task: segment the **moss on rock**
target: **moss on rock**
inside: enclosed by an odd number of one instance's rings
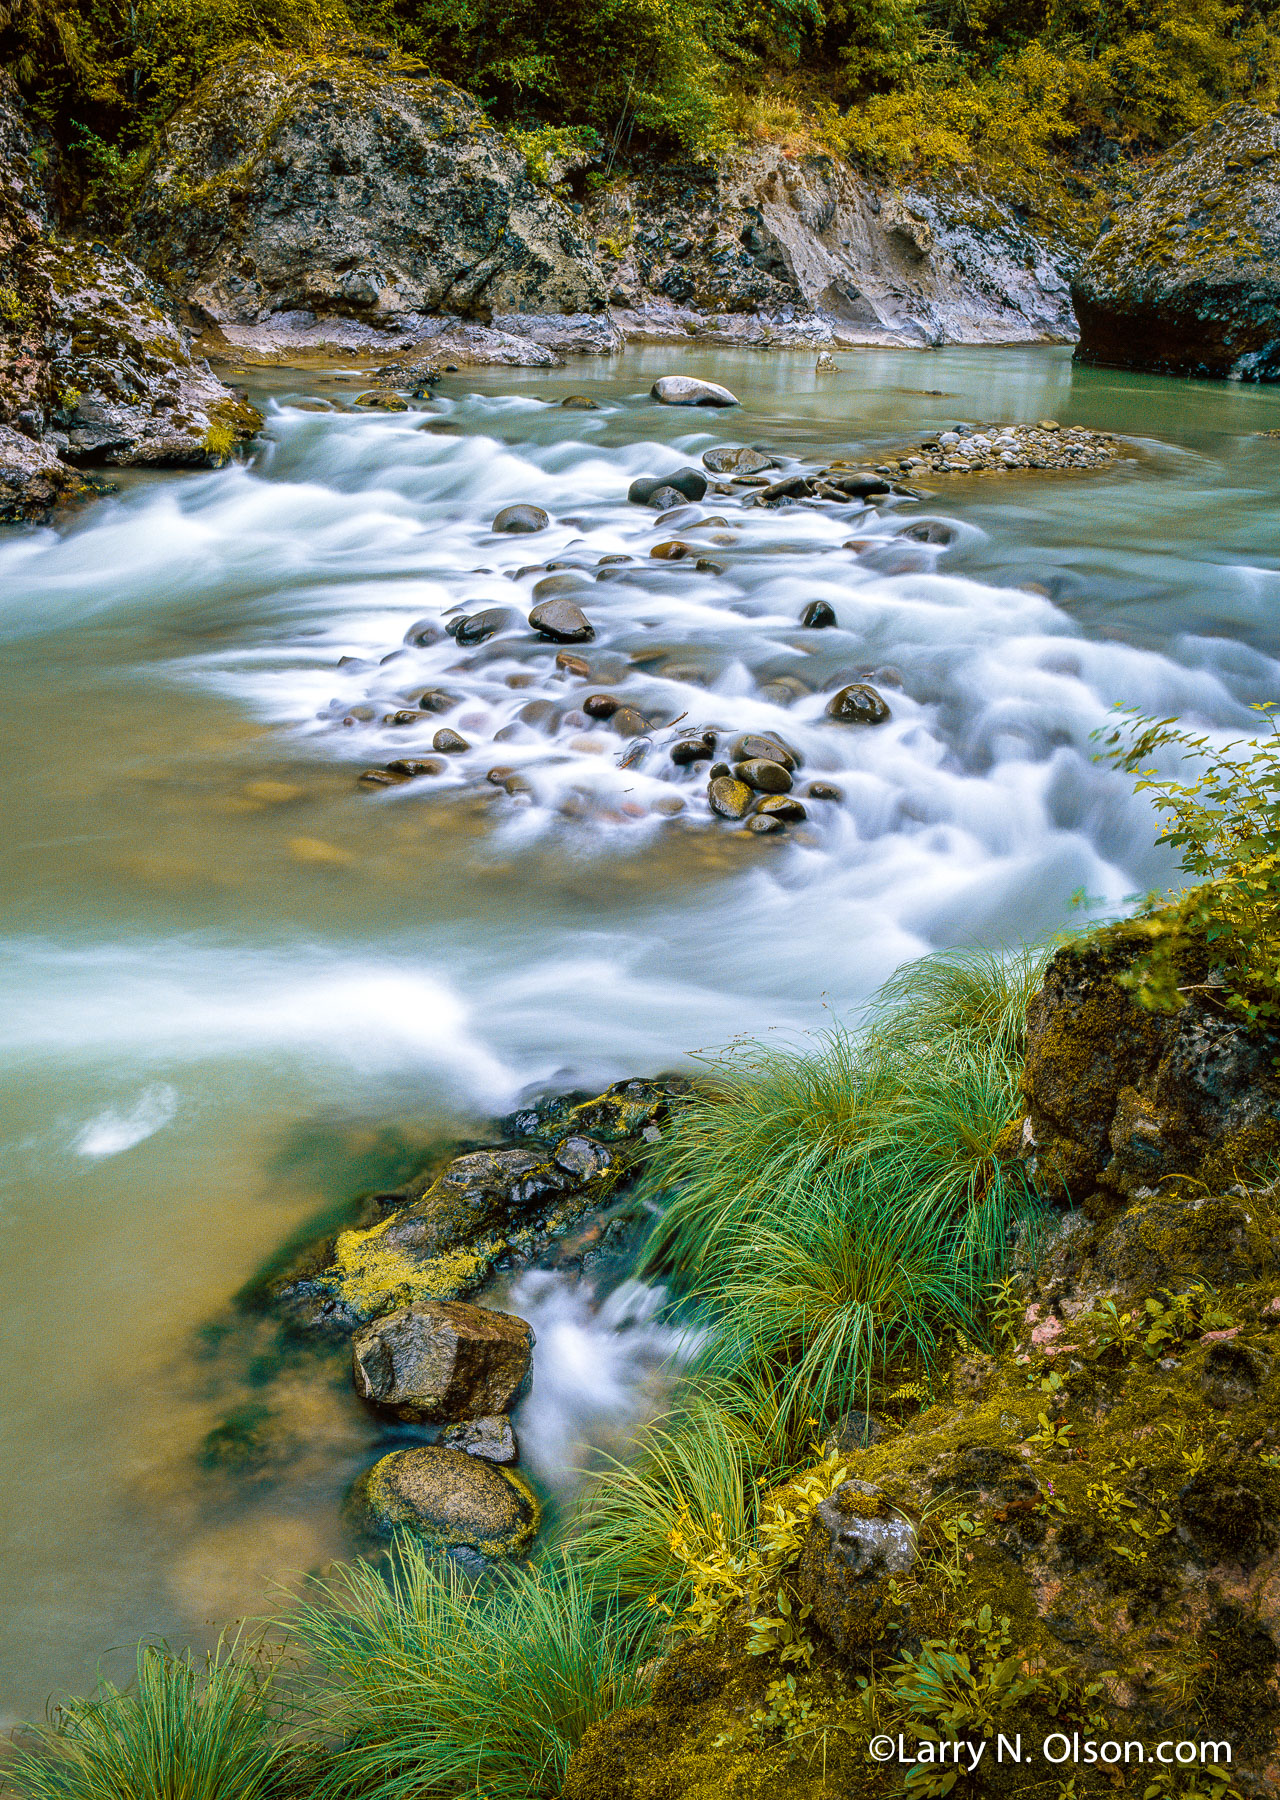
[[[532,1543],[541,1521],[541,1506],[527,1482],[514,1471],[454,1449],[428,1446],[395,1452],[385,1457],[355,1483],[349,1503],[355,1518],[376,1535],[387,1536],[397,1530],[408,1530],[443,1550],[468,1549],[491,1558],[521,1557]]]

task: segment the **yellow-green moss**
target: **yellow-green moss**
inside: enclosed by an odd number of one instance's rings
[[[401,1248],[383,1241],[392,1220],[388,1219],[366,1230],[352,1230],[341,1233],[336,1241],[333,1266],[325,1278],[339,1299],[359,1318],[370,1319],[398,1307],[422,1300],[453,1300],[473,1291],[484,1280],[505,1245],[505,1239],[490,1233],[472,1245],[452,1249],[424,1261],[418,1261]]]

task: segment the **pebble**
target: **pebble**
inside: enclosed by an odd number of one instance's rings
[[[790,791],[792,784],[792,774],[779,762],[761,758],[754,758],[733,764],[733,774],[740,781],[756,791],[771,794],[784,794]]]
[[[750,808],[755,797],[750,787],[727,772],[722,775],[717,775],[709,782],[708,795],[712,810],[725,818],[736,820],[743,818]]]
[[[667,561],[683,560],[691,555],[691,548],[678,540],[668,540],[655,545],[651,549],[649,553],[651,558]]]
[[[560,402],[561,408],[573,410],[601,410],[600,403],[591,397],[583,395],[569,395]]]
[[[383,724],[395,726],[402,726],[415,723],[425,716],[424,712],[412,709],[401,709],[383,716]]]
[[[685,810],[685,800],[679,795],[661,796],[653,805],[653,811],[662,816],[675,816]]]
[[[651,389],[651,397],[660,403],[668,405],[726,407],[739,405],[739,400],[728,389],[718,384],[683,375],[660,376]]]
[[[473,646],[480,644],[499,632],[511,628],[517,621],[518,615],[508,608],[491,608],[459,620],[452,628],[451,633],[460,645]]]
[[[532,786],[526,778],[516,771],[507,775],[501,784],[507,794],[513,796],[534,794]]]
[[[438,624],[431,620],[423,619],[411,625],[406,632],[403,640],[406,645],[417,647],[426,647],[441,641],[444,634]]]
[[[377,717],[375,708],[362,704],[350,707],[347,711],[343,721],[344,724],[371,722]]]
[[[622,704],[615,696],[603,694],[592,694],[585,699],[582,705],[583,712],[589,717],[603,720],[611,718],[619,709]]]
[[[392,787],[404,784],[409,778],[386,769],[378,768],[371,768],[362,772],[357,778],[358,784],[373,787]]]
[[[440,689],[426,689],[418,696],[415,703],[421,711],[439,713],[448,711],[460,703],[460,697]]]
[[[631,738],[645,736],[651,729],[650,723],[637,709],[627,706],[620,706],[612,715],[610,721],[611,729],[622,737]]]
[[[865,499],[880,496],[890,492],[890,484],[884,477],[868,471],[842,472],[836,464],[823,473],[825,482],[848,498]]]
[[[725,565],[710,558],[700,557],[695,564],[696,571],[716,575],[722,575],[725,571]]]
[[[822,781],[813,781],[808,784],[804,791],[804,797],[812,800],[830,802],[841,802],[844,797],[843,790],[834,784]]]
[[[887,721],[891,716],[890,708],[876,689],[866,684],[853,684],[843,688],[835,694],[825,709],[826,716],[839,722],[875,725]]]
[[[576,643],[594,639],[595,631],[578,605],[570,600],[555,597],[536,605],[528,615],[528,623],[541,635],[559,643]]]
[[[435,733],[432,741],[433,749],[443,754],[460,754],[472,749],[469,741],[450,728],[443,728]]]
[[[726,778],[731,777],[732,772],[728,763],[721,761],[712,764],[708,778],[713,781],[719,778]]]
[[[946,547],[955,542],[958,534],[955,528],[941,521],[929,520],[915,523],[901,528],[894,536],[925,544]]]
[[[837,625],[837,618],[833,608],[826,601],[816,600],[807,604],[800,615],[800,622],[802,626],[813,629],[829,628]]]
[[[785,828],[784,821],[775,815],[761,813],[756,814],[747,821],[745,829],[755,835],[762,835],[782,832]]]
[[[497,766],[487,771],[485,779],[493,785],[500,786],[515,773],[509,766]]]
[[[774,794],[761,801],[757,810],[757,814],[776,817],[788,823],[803,822],[808,816],[805,808],[799,800],[788,794]]]
[[[391,412],[401,412],[409,410],[407,401],[398,395],[384,392],[369,391],[355,396],[355,404],[367,409]]]
[[[492,528],[496,533],[517,534],[531,534],[547,528],[550,523],[549,514],[540,507],[530,504],[516,504],[502,509],[494,519]]]
[[[916,476],[928,472],[939,474],[1007,473],[1018,470],[1063,470],[1106,467],[1116,462],[1124,447],[1113,435],[1075,427],[1063,428],[1057,421],[1045,420],[1035,425],[1009,424],[974,430],[945,431],[898,454],[896,468]]]
[[[796,499],[808,497],[812,491],[813,478],[802,474],[793,474],[779,479],[760,489],[756,497],[759,504],[771,504],[786,499]]]
[[[679,766],[687,766],[701,760],[709,760],[714,752],[717,740],[715,731],[708,730],[701,733],[682,736],[670,746],[669,752],[672,762]]]
[[[773,735],[745,734],[735,739],[729,748],[729,755],[734,762],[764,759],[780,764],[787,772],[794,772],[802,760],[796,752]]]
[[[519,721],[535,729],[549,733],[554,731],[559,724],[562,716],[562,709],[546,698],[530,700],[521,707],[517,715]]]
[[[588,583],[581,575],[567,570],[561,570],[560,572],[552,573],[535,583],[533,590],[534,601],[541,601],[562,596],[585,593],[588,589]]]
[[[571,675],[588,680],[591,676],[591,665],[584,659],[564,651],[556,653],[555,666],[559,669]]]
[[[598,562],[598,567],[607,567],[627,564],[634,560],[629,554],[621,553],[613,553],[600,556]]]

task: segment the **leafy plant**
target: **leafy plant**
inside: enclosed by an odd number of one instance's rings
[[[201,1664],[188,1652],[178,1656],[162,1645],[139,1646],[134,1689],[125,1691],[104,1680],[93,1698],[65,1701],[53,1711],[49,1725],[35,1729],[37,1748],[23,1751],[3,1767],[7,1788],[23,1800],[270,1800],[291,1752],[275,1734],[267,1709],[272,1677],[257,1661],[224,1644]]]
[[[316,1800],[401,1800],[409,1794],[482,1792],[491,1800],[550,1800],[559,1795],[569,1758],[588,1726],[614,1709],[638,1701],[644,1686],[635,1661],[644,1648],[643,1630],[598,1596],[571,1564],[559,1560],[496,1577],[480,1590],[452,1564],[407,1539],[387,1570],[365,1562],[340,1567],[311,1588],[316,1597],[288,1617],[288,1628],[316,1665],[315,1717],[344,1735],[315,1791]]]

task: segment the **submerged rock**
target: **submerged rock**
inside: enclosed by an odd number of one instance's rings
[[[534,505],[521,503],[502,509],[495,517],[492,528],[496,533],[519,534],[532,534],[547,528],[550,522],[549,516],[543,508]]]
[[[1118,209],[1072,282],[1072,297],[1080,327],[1079,360],[1172,374],[1263,381],[1280,380],[1280,118],[1252,106],[1234,106],[1171,147],[1144,176],[1134,198]]]
[[[353,1340],[353,1379],[358,1396],[409,1421],[452,1422],[509,1412],[530,1386],[534,1333],[525,1321],[512,1315],[460,1302],[420,1302],[390,1313],[357,1333]]]
[[[548,347],[512,337],[524,314],[600,314],[606,302],[602,276],[569,211],[531,180],[522,152],[489,124],[472,97],[398,54],[322,56],[256,46],[239,48],[211,72],[165,127],[150,160],[134,218],[134,243],[150,269],[179,287],[191,308],[237,342],[251,344],[257,331],[311,334],[328,319],[351,320],[398,346],[429,335],[427,323],[437,314],[499,322],[499,330],[547,363],[555,359]]]
[[[385,1457],[355,1483],[348,1506],[359,1524],[384,1538],[404,1529],[442,1550],[471,1550],[494,1560],[522,1556],[532,1543],[541,1521],[541,1507],[531,1488],[516,1472],[454,1448],[427,1446],[398,1451]]]

